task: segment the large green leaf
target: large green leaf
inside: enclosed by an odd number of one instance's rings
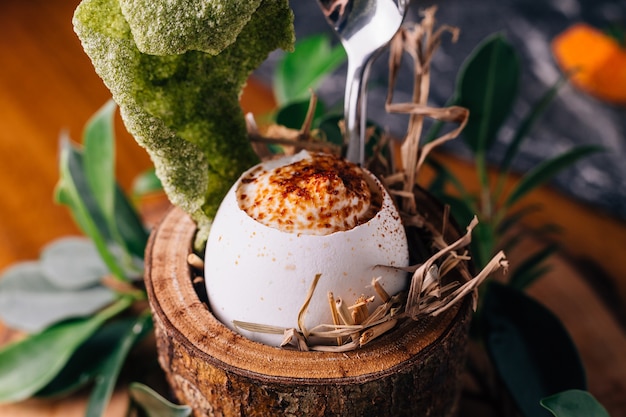
[[[108,365],[108,358],[112,355],[120,341],[130,332],[137,322],[137,317],[125,317],[107,323],[100,328],[76,350],[62,370],[44,387],[35,394],[39,397],[58,397],[70,394],[92,382],[103,372],[103,368]],[[144,326],[145,330],[152,329],[148,322],[148,326]]]
[[[309,107],[309,100],[296,101],[293,101],[280,108],[276,116],[276,123],[290,128],[299,130],[302,126],[306,118]],[[322,102],[318,101],[314,111],[313,126],[325,114],[325,107]]]
[[[161,181],[156,175],[154,168],[151,168],[139,174],[135,179],[133,183],[132,190],[132,195],[136,197],[141,197],[152,193],[159,192],[163,191],[163,187]]]
[[[87,123],[83,137],[85,178],[93,196],[100,209],[103,216],[109,225],[113,222],[114,216],[115,186],[115,163],[114,116],[117,105],[110,99]]]
[[[59,161],[59,178],[55,191],[55,200],[59,203],[67,206],[81,230],[95,242],[99,240],[103,242],[111,239],[105,219],[92,193],[85,175],[84,159],[80,148],[74,143],[66,133],[61,133],[59,145],[60,156]]]
[[[95,246],[91,240],[83,237],[64,237],[50,243],[44,247],[40,256],[40,262],[43,273],[50,282],[57,287],[69,290],[75,290],[97,285],[108,272],[108,268],[101,258]]]
[[[95,380],[95,385],[90,396],[86,414],[86,417],[101,417],[110,399],[119,374],[129,352],[136,342],[146,335],[148,331],[152,329],[152,320],[149,311],[126,323],[125,333],[118,341],[114,348],[104,360],[101,365],[97,376]]]
[[[126,280],[124,270],[109,249],[108,244],[112,239],[107,223],[91,191],[85,176],[84,160],[81,151],[71,142],[69,138],[64,136],[61,140],[60,149],[60,177],[56,189],[56,200],[69,207],[76,222],[85,234],[92,240],[104,262],[113,274],[119,279]]]
[[[90,193],[98,206],[99,210],[107,225],[107,233],[116,245],[137,256],[142,257],[147,241],[148,235],[136,211],[117,183],[114,176],[115,168],[115,152],[114,115],[117,107],[111,99],[91,118],[85,129],[82,154],[83,158],[84,175],[88,185]]]
[[[465,201],[467,206],[473,205],[471,202],[473,198],[467,191],[462,182],[443,164],[438,161],[434,158],[428,158],[426,162],[435,172],[436,174],[428,187],[429,191],[439,198],[442,198],[450,194],[447,190],[448,185],[451,185],[457,192],[461,199]],[[470,210],[473,217],[475,207],[474,207]]]
[[[293,52],[285,55],[281,61],[277,64],[274,75],[273,84],[274,94],[280,106],[296,101],[308,100],[310,93],[310,89],[315,90],[323,79],[345,62],[346,56],[344,49],[341,45],[332,46],[328,35],[314,35],[297,42]]]
[[[18,329],[31,333],[39,332],[53,324],[69,318],[85,317],[93,313],[111,303],[115,300],[115,294],[110,289],[100,285],[86,287],[78,289],[64,289],[52,284],[42,270],[41,265],[37,262],[25,262],[14,265],[5,271],[0,278],[0,317],[4,323],[13,328]],[[77,258],[76,263],[81,263]]]
[[[30,397],[54,379],[76,350],[83,343],[107,320],[127,308],[132,303],[132,299],[126,297],[121,299],[112,306],[89,318],[60,323],[41,332],[6,346],[0,352],[0,402],[13,402],[22,400]]]
[[[549,105],[554,99],[565,82],[566,78],[561,78],[540,98],[538,102],[533,105],[531,109],[521,122],[516,130],[514,135],[504,154],[502,161],[498,168],[504,176],[509,171],[515,157],[519,152],[520,147],[539,118],[545,111]]]
[[[495,232],[492,225],[488,220],[483,222],[479,222],[473,231],[473,238],[470,247],[473,260],[477,267],[481,268],[487,265],[496,252],[497,242],[498,237]]]
[[[184,405],[178,405],[172,403],[144,384],[136,383],[132,383],[130,386],[130,394],[132,401],[140,407],[147,417],[186,417],[190,415],[192,411],[191,407]]]
[[[468,108],[470,112],[470,117],[462,136],[473,151],[477,153],[485,153],[497,138],[497,133],[510,113],[517,93],[519,76],[520,72],[518,58],[514,49],[502,35],[496,34],[485,39],[465,62],[458,75],[456,93],[452,103]]]
[[[332,113],[326,115],[320,120],[318,128],[322,131],[327,141],[336,145],[340,146],[344,146],[344,137],[339,124],[344,118],[343,114]]]
[[[556,417],[609,417],[608,411],[588,392],[581,390],[568,390],[548,397],[541,400],[541,405],[552,413]]]
[[[143,258],[149,235],[137,211],[132,203],[124,193],[120,186],[116,182],[115,189],[115,207],[114,226],[118,232],[120,240],[120,246],[136,257]]]
[[[478,211],[474,197],[468,194],[463,185],[453,173],[449,171],[435,160],[428,160],[429,166],[436,170],[437,174],[429,186],[429,191],[441,202],[449,207],[452,217],[456,223],[463,226],[468,225],[475,216]],[[475,228],[473,232],[473,238],[471,244],[472,259],[475,265],[480,268],[489,262],[494,253],[496,235],[490,223],[486,222],[480,222]],[[461,195],[460,197],[448,193],[446,189],[449,184],[455,187]]]
[[[498,372],[525,417],[547,416],[548,412],[540,407],[539,402],[542,398],[570,389],[586,389],[585,373],[577,351],[570,337],[559,320],[547,309],[520,291],[491,281],[487,287],[481,315],[486,345]]]
[[[498,223],[497,228],[497,232],[501,235],[506,234],[510,229],[519,224],[523,219],[532,214],[539,212],[543,207],[539,204],[532,204],[530,205],[526,205],[516,210],[508,210],[503,220]]]
[[[554,178],[554,176],[566,168],[570,167],[579,160],[604,149],[602,147],[594,145],[585,145],[574,148],[555,157],[541,163],[525,175],[522,178],[506,199],[505,206],[510,207],[530,192],[541,185]]]
[[[526,257],[515,269],[509,276],[509,285],[516,289],[521,290],[525,289],[539,277],[550,269],[544,265],[545,260],[555,253],[560,246],[553,244],[545,247]]]

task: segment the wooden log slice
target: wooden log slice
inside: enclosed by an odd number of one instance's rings
[[[403,322],[390,332],[360,349],[345,353],[305,352],[276,348],[251,341],[225,327],[212,315],[202,292],[203,283],[193,286],[194,274],[187,262],[195,232],[194,222],[179,209],[172,209],[153,233],[146,252],[146,286],[155,324],[159,361],[178,401],[193,407],[195,416],[374,416],[378,417],[423,416],[440,417],[453,415],[460,395],[460,376],[465,362],[471,307],[469,298],[442,315],[416,322],[409,320]],[[456,279],[467,276],[458,273]]]

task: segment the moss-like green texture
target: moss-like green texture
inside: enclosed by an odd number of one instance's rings
[[[148,1],[141,1],[131,7],[131,0],[123,0],[125,14],[119,0],[83,0],[74,14],[74,28],[95,68],[118,104],[127,129],[149,153],[168,196],[173,203],[190,213],[201,229],[206,229],[225,194],[241,173],[258,161],[247,139],[244,117],[238,101],[242,88],[251,72],[263,62],[271,51],[278,48],[291,49],[294,41],[293,16],[287,0],[260,0],[258,8],[240,7],[238,0],[170,1],[165,0],[151,1],[156,4],[207,4],[209,9],[218,10],[217,3],[223,4],[224,17],[216,22],[241,20],[241,16],[228,18],[225,13],[248,16],[232,43],[217,39],[217,43],[229,44],[216,55],[198,50],[189,31],[183,36],[172,34],[164,20],[150,28],[150,43],[161,43],[168,48],[174,37],[179,45],[190,43],[183,54],[151,55],[140,52],[129,21],[144,27],[148,24],[144,15],[129,19],[129,13]],[[208,24],[195,39],[209,39],[215,30]],[[188,12],[171,15],[172,19],[187,19]],[[224,36],[218,29],[218,38]],[[193,20],[192,26],[200,24]]]
[[[129,24],[136,44],[141,52],[155,55],[178,54],[191,50],[203,51],[212,54],[217,54],[234,42],[237,36],[248,22],[261,3],[261,0],[232,1],[210,0],[179,0],[175,1],[159,0],[119,0],[122,12]]]

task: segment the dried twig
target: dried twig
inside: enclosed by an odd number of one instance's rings
[[[389,70],[390,74],[388,92],[385,108],[389,113],[405,113],[410,115],[408,132],[401,146],[401,153],[402,169],[404,173],[403,192],[403,207],[408,214],[414,214],[417,210],[412,192],[419,171],[428,154],[437,146],[458,136],[466,124],[469,116],[468,109],[456,106],[445,108],[435,108],[427,106],[430,84],[430,61],[441,41],[441,37],[445,31],[452,33],[453,41],[458,37],[458,29],[448,26],[443,26],[434,31],[436,6],[432,6],[423,12],[423,19],[421,23],[410,26],[404,26],[391,42],[389,64]],[[404,53],[408,53],[413,58],[414,66],[414,85],[412,103],[393,103],[393,93],[397,76]],[[458,123],[458,127],[420,148],[420,142],[425,116],[441,121]]]
[[[320,138],[321,132],[311,130],[317,103],[317,96],[311,90],[311,96],[306,116],[300,129],[298,130],[275,124],[268,126],[263,134],[260,131],[252,114],[246,114],[246,124],[248,136],[256,153],[262,159],[268,159],[274,156],[272,152],[269,148],[269,145],[280,145],[284,147],[286,154],[292,154],[304,149],[312,151],[318,151],[339,155],[341,151],[341,147]]]
[[[328,292],[328,296],[329,306],[331,313],[333,324],[336,326],[340,325],[341,323],[339,315],[333,293],[332,292]],[[341,345],[342,343],[342,339],[341,337],[337,337],[337,345]]]
[[[321,274],[316,274],[314,279],[308,291],[303,304],[298,314],[297,322],[300,330],[306,339],[308,336],[308,332],[304,324],[304,320],[308,306],[311,300],[316,288],[318,282],[321,277]]]

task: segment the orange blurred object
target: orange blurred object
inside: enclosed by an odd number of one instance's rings
[[[586,24],[579,23],[572,26],[554,38],[552,42],[552,50],[555,57],[562,70],[567,73],[572,73],[571,80],[576,87],[600,99],[617,104],[626,104],[626,50],[614,39],[601,31]]]

